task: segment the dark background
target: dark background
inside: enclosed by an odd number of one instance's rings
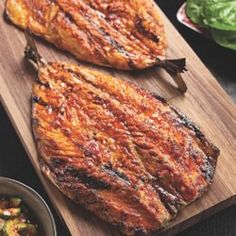
[[[177,22],[176,17],[176,13],[181,4],[185,1],[182,0],[156,0],[156,1],[182,35],[222,85],[234,100],[236,101],[236,51],[230,51],[219,46],[210,40],[206,39]],[[51,208],[53,210],[52,206],[43,189],[36,174],[33,169],[23,148],[2,106],[0,104],[0,176],[7,176],[21,181],[32,187],[44,197]],[[205,220],[181,233],[177,236],[232,236],[236,236],[236,206],[233,206]],[[70,234],[59,219],[54,211],[53,212],[56,220],[59,236],[66,236]]]

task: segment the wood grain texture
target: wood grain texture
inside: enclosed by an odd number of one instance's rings
[[[140,72],[134,72],[130,73],[111,70],[106,70],[106,72],[118,77],[125,79],[129,79],[134,81],[147,90],[157,93],[165,98],[184,112],[198,124],[206,135],[220,148],[221,152],[218,163],[214,183],[203,197],[184,209],[161,235],[171,235],[197,222],[203,218],[220,210],[236,202],[236,185],[235,181],[236,175],[236,161],[235,157],[236,151],[236,107],[230,100],[226,94],[206,68],[170,23],[165,16],[161,13],[164,20],[167,36],[169,43],[168,58],[186,57],[188,70],[184,77],[188,87],[188,91],[184,96],[179,93],[171,79],[164,71],[156,68]],[[62,195],[59,191],[42,176],[38,164],[37,153],[32,135],[30,121],[30,103],[31,87],[33,80],[37,75],[33,69],[23,58],[23,54],[25,43],[24,36],[22,32],[4,21],[2,16],[0,22],[1,32],[0,36],[1,46],[0,51],[1,55],[0,62],[0,88],[1,100],[22,142],[33,165],[55,207],[66,223],[72,235],[80,236],[93,235],[97,236],[104,235],[120,235],[115,230],[75,204]],[[40,51],[46,60],[61,60],[78,62],[74,58],[50,45],[42,40],[37,40],[37,44]],[[2,1],[0,7],[1,14],[4,8],[4,2]],[[100,68],[96,67],[97,70],[103,70]]]

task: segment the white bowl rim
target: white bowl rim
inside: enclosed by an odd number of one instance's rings
[[[33,193],[33,195],[41,201],[45,207],[50,217],[53,228],[54,235],[52,236],[57,236],[57,233],[55,221],[53,216],[49,207],[45,201],[40,195],[40,194],[35,191],[34,189],[23,183],[19,181],[8,177],[0,176],[0,181],[2,180],[8,182],[12,182],[19,185],[24,188],[28,191],[32,193]]]

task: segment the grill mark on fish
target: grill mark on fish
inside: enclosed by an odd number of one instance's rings
[[[107,204],[107,202],[101,202],[100,198],[97,194],[90,196],[91,194],[88,193],[97,193],[97,191],[88,192],[88,191],[84,192],[85,188],[83,186],[76,184],[71,180],[73,179],[65,179],[64,182],[57,183],[63,190],[65,194],[66,194],[68,190],[71,193],[75,193],[75,195],[71,196],[70,194],[70,197],[74,199],[74,200],[82,205],[92,206],[96,207],[94,208],[96,209],[90,208],[90,210],[93,210],[95,214],[102,211],[104,214],[102,218],[104,219],[102,220],[111,220],[111,216],[108,211],[111,211],[111,205]],[[134,228],[127,229],[127,225],[126,223],[122,223],[115,221],[112,220],[111,223],[115,226],[119,226],[119,229],[124,231],[122,232],[143,232],[147,233],[149,231],[148,230],[142,227],[135,227],[134,225]],[[124,218],[123,216],[128,216],[126,211],[124,210],[123,210],[119,213],[123,220],[123,222],[126,222],[127,217]],[[136,212],[136,209],[140,209],[141,208],[134,205],[133,211]],[[154,220],[153,216],[152,218],[148,217],[148,222],[150,222]],[[143,215],[147,216],[147,212],[142,212]],[[107,213],[108,214],[108,218],[106,217],[105,213]],[[46,164],[44,164],[44,167],[46,167]]]
[[[118,41],[111,37],[109,33],[105,31],[105,29],[99,26],[93,21],[85,14],[82,14],[85,12],[81,11],[81,13],[88,22],[93,26],[109,43],[111,45],[119,52],[127,57],[128,61],[132,67],[133,68],[135,68],[134,63],[130,57],[130,55],[120,43],[118,43]],[[106,53],[105,49],[104,52]]]
[[[65,165],[65,160],[63,160],[59,157],[53,157],[51,160],[51,164],[52,168],[58,168],[61,167],[64,163]]]
[[[68,175],[85,184],[89,187],[95,189],[110,189],[111,187],[111,185],[105,182],[87,174],[86,171],[81,170],[77,170],[73,167],[67,166],[65,170],[65,175]]]
[[[94,9],[94,10],[99,11],[106,15],[105,19],[106,19],[111,26],[118,32],[122,35],[124,35],[129,42],[134,45],[134,38],[135,40],[135,44],[138,48],[135,49],[139,50],[143,53],[151,54],[150,56],[154,56],[152,54],[156,54],[141,40],[138,34],[137,36],[135,24],[133,25],[133,29],[131,32],[127,31],[125,31],[126,27],[122,20],[124,20],[124,23],[130,22],[130,21],[135,19],[131,19],[137,16],[136,15],[136,11],[134,11],[130,8],[130,4],[126,5],[126,9],[115,9],[114,7],[110,7],[110,5],[109,4],[105,11],[103,8],[102,10],[100,5],[98,3],[97,5],[90,1],[89,1],[88,5]],[[134,17],[130,15],[129,14],[132,10],[134,14]],[[115,23],[115,19],[120,19],[118,24]],[[132,66],[129,68],[136,68],[136,66]],[[112,15],[113,16],[115,17],[113,19]]]
[[[155,183],[155,188],[159,194],[161,200],[164,205],[168,211],[171,215],[176,215],[179,208],[180,207],[179,200],[177,197],[171,194],[165,190],[161,187],[156,184]]]
[[[152,177],[151,181],[152,185],[156,188],[156,186],[162,186],[165,190],[168,193],[173,195],[178,199],[179,205],[184,205],[184,202],[183,197],[179,190],[176,188],[174,184],[167,181],[161,176],[160,176],[157,171],[157,174],[155,174],[149,170],[150,169],[146,167],[147,172],[149,172],[150,173]],[[140,157],[144,156],[142,152],[140,152],[140,149],[136,147],[137,152],[138,152]],[[157,190],[159,191],[158,187]],[[145,162],[145,160],[142,161]],[[161,164],[161,163],[162,162],[158,163]],[[164,171],[166,170],[161,170]]]
[[[125,56],[127,57],[128,63],[132,66],[130,67],[136,69],[135,65],[136,64],[132,61],[130,53],[126,51],[125,47],[119,42],[116,40],[119,40],[119,37],[116,38],[118,39],[114,39],[108,32],[112,29],[112,26],[108,23],[110,22],[106,22],[104,17],[101,17],[102,14],[97,9],[94,11],[98,21],[100,21],[98,23],[104,23],[102,27],[94,21],[92,20],[93,18],[88,15],[89,10],[90,9],[87,9],[88,11],[84,10],[83,9],[82,9],[79,11],[80,13],[97,31],[101,33],[102,36],[104,36],[110,44],[111,45],[121,53]],[[130,39],[126,36],[125,40],[129,40],[130,41],[129,44],[132,43]],[[116,33],[120,33],[120,31],[116,29],[117,30]],[[135,48],[138,50],[140,50],[140,48]],[[148,50],[148,48],[145,49]]]
[[[84,19],[88,22],[105,37],[108,41],[110,43],[119,51],[120,49],[117,45],[117,43],[111,38],[104,34],[102,30],[93,22],[86,16],[86,12],[80,11],[81,15],[83,15]],[[99,52],[99,53],[100,56],[104,55],[99,51],[102,50],[104,54],[107,54],[106,50],[102,47],[98,47],[98,45],[102,43],[101,40],[93,35],[87,30],[85,32],[89,38],[92,43],[97,45],[96,49],[98,49],[95,51]],[[64,10],[62,6],[56,1],[58,6],[63,13],[64,13],[68,20],[79,28],[79,26],[74,18],[70,12]],[[85,14],[82,14],[83,13]]]
[[[85,30],[84,33],[86,34],[87,38],[90,42],[91,47],[95,47],[93,46],[96,45],[95,51],[97,55],[95,56],[102,58],[102,59],[105,64],[109,64],[108,60],[104,57],[104,53],[106,56],[107,52],[104,49],[104,48],[100,46],[101,41],[99,41],[99,39],[95,37],[89,31]],[[79,29],[80,28],[76,21],[70,13],[71,12],[67,12],[57,3],[59,5],[56,5],[60,8],[61,12],[63,12],[65,16],[68,21],[69,22],[74,25]]]
[[[62,186],[64,182],[73,183],[74,183],[76,179],[78,181],[84,184],[88,187],[98,190],[110,190],[111,187],[109,183],[104,183],[104,181],[100,181],[100,179],[98,183],[97,179],[92,176],[90,176],[82,170],[77,170],[72,167],[68,166],[64,166],[63,170],[54,170],[54,172],[57,172],[56,179],[57,177],[58,184],[62,184]],[[136,204],[141,204],[140,207],[143,208],[143,214],[147,213],[151,215],[154,213],[150,212],[144,212],[148,210],[142,207],[144,207],[140,201],[139,203],[139,199],[133,196],[128,196],[126,200],[127,202],[127,199],[130,203],[131,204],[135,204],[131,207],[135,208]],[[114,172],[110,173],[111,172],[107,172],[113,177],[114,177]],[[69,188],[74,189],[73,184],[70,184]],[[59,166],[61,163],[64,164],[62,163],[64,162],[59,162]],[[155,215],[152,216],[155,217]]]
[[[116,176],[116,177],[121,179],[128,185],[130,185],[129,179],[125,174],[113,169],[111,165],[109,164],[105,164],[107,165],[103,165],[102,168],[103,170],[104,168],[104,171],[111,175]]]
[[[42,98],[37,96],[33,96],[31,100],[33,105],[35,103],[36,103],[46,108],[50,114],[52,111],[56,111],[60,113],[61,114],[63,114],[63,110],[61,105],[61,107],[57,107],[50,104],[49,104],[42,99]],[[45,87],[47,86],[44,87],[49,89],[49,87]],[[34,123],[31,124],[36,124],[33,120]]]
[[[110,36],[108,32],[105,32],[103,28],[102,29],[100,26],[99,31],[114,48],[118,50],[116,51],[118,51],[123,54],[131,60],[131,58],[129,58],[130,56],[129,54],[122,45],[118,43],[115,39]]]
[[[157,43],[161,40],[160,39],[158,35],[156,35],[148,30],[147,30],[143,24],[142,19],[141,21],[140,17],[137,16],[136,19],[135,24],[137,31],[146,37],[153,41]]]
[[[106,189],[107,190],[111,189],[111,185],[110,184],[99,179],[93,176],[88,174],[85,170],[80,169],[76,169],[72,166],[70,166],[64,161],[56,157],[54,157],[49,166],[52,172],[56,174],[57,181],[60,183],[67,182],[71,178],[75,181],[79,181],[81,183],[85,184],[86,187],[91,188],[97,190],[102,190]]]

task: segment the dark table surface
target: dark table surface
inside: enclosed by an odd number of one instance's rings
[[[236,51],[232,51],[225,49],[206,39],[177,22],[176,15],[177,10],[184,1],[182,0],[158,0],[156,1],[179,31],[210,70],[236,103]],[[0,104],[0,176],[7,176],[21,181],[32,187],[44,197],[51,208],[55,217],[59,236],[65,236],[70,235],[66,228],[59,219],[54,210],[36,174],[33,169],[23,148],[2,106]],[[178,236],[206,236],[210,235],[215,236],[236,236],[236,205],[229,208],[207,219],[190,228],[185,231],[178,234]]]

